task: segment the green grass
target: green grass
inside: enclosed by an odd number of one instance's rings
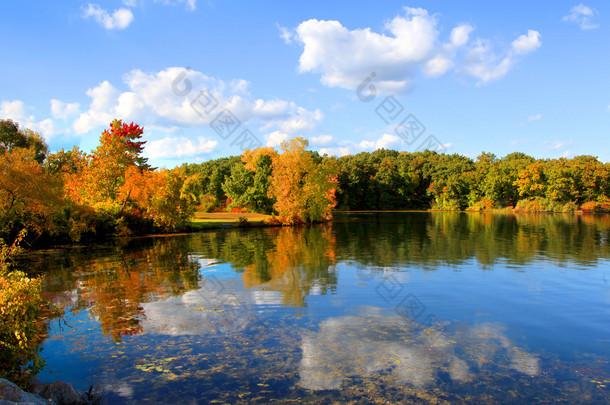
[[[250,213],[241,213],[219,212],[208,213],[204,212],[196,212],[194,217],[190,222],[191,226],[196,229],[223,228],[221,227],[234,227],[238,226],[238,219],[241,217],[247,217],[249,225],[262,226],[265,220],[271,218],[271,216],[262,214]]]

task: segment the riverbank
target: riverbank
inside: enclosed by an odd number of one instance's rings
[[[200,230],[233,227],[241,227],[250,226],[254,227],[261,226],[273,226],[277,224],[271,222],[274,217],[270,215],[255,213],[211,212],[213,213],[202,212],[197,212],[188,224],[195,230]]]

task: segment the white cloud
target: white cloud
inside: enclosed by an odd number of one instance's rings
[[[327,86],[354,89],[372,72],[376,73],[376,85],[382,93],[403,92],[410,88],[414,68],[428,59],[433,51],[435,41],[438,35],[435,18],[422,9],[405,8],[405,17],[399,16],[386,23],[386,29],[393,35],[388,35],[372,32],[370,28],[349,30],[338,21],[324,21],[312,19],[301,23],[296,30],[296,36],[304,47],[299,63],[299,72],[312,72],[321,74],[321,82]]]
[[[275,24],[280,32],[280,36],[284,41],[287,45],[292,43],[295,36],[295,35],[296,34],[287,28],[279,25],[279,24]]]
[[[164,5],[172,5],[172,6],[184,3],[186,7],[186,9],[190,11],[194,11],[196,8],[196,0],[155,0],[155,2],[161,3]]]
[[[389,386],[406,387],[431,387],[441,375],[455,383],[463,383],[477,379],[486,373],[483,361],[464,354],[473,352],[483,354],[494,363],[532,377],[540,374],[540,361],[538,357],[516,347],[514,342],[506,336],[505,327],[498,324],[483,323],[475,326],[461,325],[456,333],[426,329],[415,323],[408,324],[397,316],[381,316],[378,308],[371,307],[361,310],[364,314],[328,318],[321,322],[313,333],[305,334],[301,341],[302,358],[299,367],[299,385],[310,390],[340,389],[346,378],[356,376],[366,376],[383,371],[385,381]],[[341,350],[337,350],[337,341],[341,341]]]
[[[327,86],[355,89],[364,84],[368,88],[369,83],[362,83],[367,78],[372,78],[372,84],[378,92],[389,94],[404,93],[412,88],[415,75],[419,69],[428,76],[440,76],[455,68],[458,51],[469,44],[471,32],[475,29],[471,24],[460,24],[453,28],[446,43],[440,40],[437,17],[425,10],[405,7],[403,14],[385,23],[385,33],[376,33],[369,28],[347,29],[338,21],[310,19],[299,24],[293,37],[304,46],[299,61],[299,71],[321,74],[321,83]],[[471,43],[464,61],[466,66],[459,70],[484,82],[501,77],[518,61],[515,56],[531,52],[540,46],[539,33],[530,29],[527,34],[517,38],[503,56],[496,57],[491,53],[493,46],[489,41],[478,39]],[[280,30],[280,35],[286,40],[287,31]]]
[[[57,129],[54,121],[50,119],[45,119],[41,121],[33,122],[29,121],[25,123],[25,126],[30,129],[43,135],[46,140],[49,140],[52,136],[57,135],[60,131]]]
[[[314,129],[324,118],[320,110],[310,111],[286,100],[275,99],[269,100],[253,99],[248,90],[248,82],[244,80],[235,80],[228,82],[207,76],[200,72],[174,67],[154,73],[146,73],[136,69],[123,76],[129,91],[121,92],[106,80],[86,93],[92,99],[89,109],[81,114],[73,125],[76,132],[80,134],[86,133],[98,126],[105,126],[115,118],[136,122],[146,126],[155,125],[163,127],[171,126],[188,127],[209,125],[222,110],[229,110],[244,126],[253,124],[268,132],[279,131],[288,134]]]
[[[527,120],[529,122],[535,121],[539,120],[543,118],[542,113],[541,115],[540,113],[533,116],[528,117]]]
[[[296,107],[292,112],[290,117],[283,119],[270,121],[270,125],[276,125],[281,130],[288,133],[292,133],[305,131],[313,129],[322,121],[323,115],[320,110],[310,111],[300,107]]]
[[[336,157],[345,156],[351,154],[350,148],[348,147],[335,147],[331,148],[320,148],[318,152],[322,155],[326,154],[330,156],[338,156]]]
[[[23,102],[19,100],[16,100],[11,102],[7,101],[3,101],[0,105],[0,118],[7,119],[11,119],[14,121],[23,121],[26,117],[27,112],[25,106]]]
[[[15,100],[13,101],[3,101],[0,105],[0,119],[11,119],[19,124],[22,129],[27,128],[39,133],[47,140],[60,132],[57,129],[53,120],[49,119],[45,119],[40,121],[36,121],[34,116],[27,113],[27,108],[23,102],[19,100]]]
[[[538,113],[538,114],[531,116],[529,116],[526,120],[519,123],[518,126],[522,126],[529,122],[532,122],[540,120],[543,118],[542,114]]]
[[[328,143],[332,140],[332,137],[333,136],[325,134],[327,135],[323,135],[311,137],[309,138],[312,144],[324,145]]]
[[[282,142],[287,140],[288,138],[288,134],[279,131],[275,131],[271,133],[266,135],[265,134],[266,146],[269,147],[276,147],[280,146]]]
[[[606,109],[607,112],[610,112],[610,105],[608,105]]]
[[[80,107],[78,103],[65,103],[61,101],[53,98],[50,102],[52,116],[57,119],[65,119],[71,116],[78,114],[80,110]]]
[[[208,140],[201,136],[200,136],[194,141],[185,137],[168,137],[161,139],[148,142],[145,147],[145,152],[148,157],[153,159],[162,158],[190,157],[210,152],[214,150],[218,142],[215,140]]]
[[[385,134],[375,141],[368,141],[364,140],[358,145],[363,149],[373,149],[375,150],[385,148],[383,149],[387,149],[393,144],[400,143],[400,139],[397,135]]]
[[[454,65],[454,63],[451,58],[446,55],[439,54],[434,57],[426,62],[423,67],[423,70],[426,75],[435,77],[443,75],[449,71]]]
[[[573,142],[571,141],[565,142],[563,141],[556,140],[552,141],[546,141],[543,143],[543,147],[548,150],[557,150],[564,149]]]
[[[464,45],[468,42],[470,33],[474,30],[474,27],[468,24],[462,24],[452,29],[450,36],[451,44],[456,47],[460,47]]]
[[[521,35],[511,43],[511,48],[502,55],[498,55],[494,52],[492,43],[487,40],[477,39],[464,57],[462,69],[466,73],[479,79],[479,84],[500,78],[507,74],[510,69],[519,61],[519,57],[535,50],[541,46],[540,35],[537,31],[532,30],[528,30],[527,35]]]
[[[594,23],[592,20],[598,13],[594,10],[587,6],[581,3],[571,9],[570,13],[568,15],[564,16],[562,20],[565,22],[572,22],[578,24],[582,30],[589,30],[598,28],[599,24]]]
[[[92,100],[89,110],[80,115],[72,125],[76,133],[82,134],[87,132],[98,126],[109,124],[116,116],[116,100],[119,95],[119,91],[106,80],[96,87],[88,90],[87,94]]]
[[[512,42],[512,47],[513,51],[517,54],[526,54],[531,52],[537,49],[541,46],[540,36],[539,32],[532,30],[528,30],[527,35],[522,35]]]
[[[89,3],[85,9],[84,8],[83,17],[86,18],[93,17],[96,22],[107,30],[120,29],[124,29],[130,25],[133,20],[133,14],[130,9],[123,8],[117,9],[111,15],[109,13],[98,5]]]

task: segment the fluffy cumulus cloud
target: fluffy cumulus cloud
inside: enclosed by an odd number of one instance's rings
[[[127,7],[121,8],[115,10],[111,13],[107,11],[97,4],[88,3],[86,7],[83,8],[83,18],[87,19],[91,17],[101,26],[108,30],[121,30],[126,28],[133,22],[134,18],[132,10],[138,6],[140,2],[137,0],[123,0],[123,5]],[[157,3],[164,5],[170,5],[172,6],[184,4],[187,11],[194,11],[196,8],[196,0],[153,0]]]
[[[360,143],[360,147],[366,150],[371,149],[375,150],[383,148],[387,149],[394,145],[400,144],[401,140],[398,136],[389,134],[383,134],[380,138],[374,141],[369,141],[365,140]]]
[[[73,125],[74,130],[79,134],[85,133],[98,126],[106,125],[114,119],[116,112],[116,101],[119,95],[119,91],[106,80],[97,86],[88,90],[87,95],[92,99],[89,110],[79,115]]]
[[[212,124],[220,112],[228,111],[242,124],[253,122],[263,130],[275,128],[289,134],[314,129],[324,116],[320,110],[310,111],[288,101],[275,99],[269,100],[253,99],[248,90],[248,83],[242,79],[227,82],[208,76],[196,71],[179,68],[169,68],[156,73],[146,73],[136,69],[123,77],[129,90],[122,93],[106,80],[86,93],[92,99],[89,110],[81,114],[75,123],[75,130],[79,133],[84,133],[95,127],[109,122],[108,117],[116,117],[128,120],[139,120],[154,124],[175,124],[183,126],[198,126]]]
[[[15,121],[21,121],[25,119],[27,114],[25,106],[23,102],[19,100],[13,101],[3,101],[0,105],[0,118],[5,119],[11,119]]]
[[[162,139],[151,141],[146,145],[146,153],[149,158],[157,159],[156,158],[190,157],[208,153],[214,150],[218,143],[216,140],[211,140],[200,136],[193,140],[186,137],[167,137]]]
[[[352,153],[350,147],[344,146],[337,146],[339,147],[325,148],[327,147],[321,148],[319,149],[319,153],[322,155],[336,156],[339,157],[349,155]]]
[[[147,127],[167,128],[171,127],[190,128],[206,126],[211,138],[216,135],[213,130],[219,123],[219,117],[230,117],[240,128],[238,132],[248,129],[254,134],[257,130],[264,136],[268,146],[277,146],[291,135],[311,131],[324,119],[321,110],[308,110],[292,102],[279,99],[256,99],[250,94],[246,80],[223,81],[193,70],[175,67],[151,74],[135,69],[124,76],[125,92],[106,81],[86,91],[91,100],[88,109],[80,113],[73,123],[73,129],[78,134],[84,134],[98,127],[105,126],[115,118],[136,122]],[[196,139],[187,142],[183,139],[166,138],[149,143],[147,148],[152,155],[159,157],[173,157],[192,156],[189,151],[203,153],[213,146]],[[78,111],[78,105],[66,104],[55,100],[54,105],[57,116]],[[174,141],[183,146],[164,150],[160,147]]]
[[[80,107],[78,103],[65,103],[61,101],[53,98],[50,102],[52,116],[57,119],[66,119],[79,113]]]
[[[322,83],[330,87],[357,89],[367,77],[373,77],[376,90],[383,93],[404,93],[412,87],[414,78],[419,70],[428,76],[439,76],[455,69],[485,82],[505,75],[518,60],[518,56],[531,52],[541,46],[538,32],[532,30],[516,39],[510,48],[505,50],[498,56],[493,53],[493,44],[489,41],[481,39],[470,40],[474,27],[469,24],[459,24],[452,29],[448,39],[441,41],[437,18],[424,9],[405,7],[404,13],[387,22],[383,33],[377,33],[368,28],[350,30],[337,21],[311,19],[301,23],[293,34],[285,28],[280,29],[280,36],[288,43],[297,40],[304,47],[299,62],[299,72],[320,73]],[[461,53],[466,53],[461,69],[455,65]]]
[[[267,148],[268,147],[273,147],[275,148],[281,145],[281,143],[285,141],[289,138],[288,134],[284,133],[280,131],[274,131],[264,136],[266,137],[265,138]]]
[[[89,3],[83,10],[83,17],[86,18],[92,17],[98,24],[108,30],[119,30],[127,28],[133,20],[133,14],[131,10],[127,8],[120,8],[116,10],[111,14],[96,4]]]
[[[582,30],[589,30],[598,28],[599,24],[593,22],[594,17],[597,15],[597,12],[589,7],[583,4],[579,4],[571,9],[569,14],[563,17],[563,22],[569,22],[578,24]]]
[[[332,136],[327,134],[311,137],[309,139],[310,143],[316,145],[325,145],[329,143],[332,139]]]
[[[24,103],[20,100],[16,100],[12,101],[4,101],[0,103],[0,119],[11,119],[14,121],[19,123],[21,128],[28,128],[39,133],[48,141],[52,136],[57,135],[59,131],[53,120],[47,118],[39,121],[32,115],[28,114],[28,109]]]
[[[532,30],[528,30],[527,35],[522,35],[512,42],[512,50],[517,54],[526,54],[531,52],[537,49],[541,46],[540,35],[537,31]]]

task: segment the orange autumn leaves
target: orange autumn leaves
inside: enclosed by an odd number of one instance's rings
[[[64,175],[66,195],[79,206],[83,206],[114,220],[120,233],[129,233],[134,230],[146,229],[173,230],[185,225],[192,215],[194,210],[193,199],[184,193],[183,186],[188,179],[183,170],[179,168],[172,170],[152,170],[141,154],[145,142],[139,141],[144,130],[136,124],[125,124],[116,119],[101,137],[101,145],[90,155],[74,151],[71,164],[72,170],[68,170]]]

